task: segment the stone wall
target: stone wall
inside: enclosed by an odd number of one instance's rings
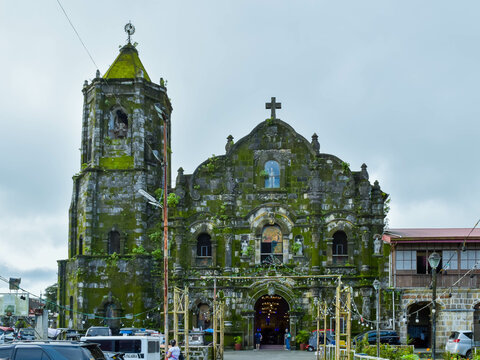
[[[437,288],[437,337],[437,349],[444,349],[446,342],[452,331],[465,330],[474,331],[474,322],[475,306],[480,304],[480,289],[454,288]],[[429,303],[432,299],[432,290],[423,288],[413,288],[411,289],[404,289],[401,301],[401,308],[402,312],[399,317],[402,319],[404,314],[407,314],[409,306],[416,303]],[[400,321],[400,334],[402,343],[407,342],[407,323],[404,321]]]

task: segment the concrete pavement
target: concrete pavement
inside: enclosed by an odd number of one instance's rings
[[[224,360],[241,360],[260,359],[265,360],[265,358],[278,360],[282,360],[303,359],[315,360],[315,352],[299,351],[273,350],[262,350],[258,351],[248,350],[244,350],[240,351],[225,351],[224,356]]]

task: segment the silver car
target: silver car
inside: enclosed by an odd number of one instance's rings
[[[458,354],[470,358],[472,354],[472,349],[475,345],[473,337],[473,332],[468,330],[463,331],[453,331],[449,337],[446,346],[445,350],[451,353]]]

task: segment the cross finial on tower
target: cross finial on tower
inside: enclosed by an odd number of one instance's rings
[[[271,109],[271,118],[272,120],[276,119],[276,109],[281,109],[281,103],[277,103],[276,101],[276,97],[272,97],[270,103],[266,103],[266,109]]]
[[[124,28],[125,31],[128,35],[128,42],[130,45],[131,41],[131,35],[133,35],[135,31],[135,28],[131,22],[129,21],[130,22],[126,24]]]

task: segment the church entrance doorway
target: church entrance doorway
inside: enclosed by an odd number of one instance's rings
[[[279,295],[264,295],[258,299],[255,305],[255,332],[261,331],[262,337],[261,345],[284,345],[284,338],[285,330],[289,328],[290,320],[289,309],[290,311],[289,305],[285,299]]]

